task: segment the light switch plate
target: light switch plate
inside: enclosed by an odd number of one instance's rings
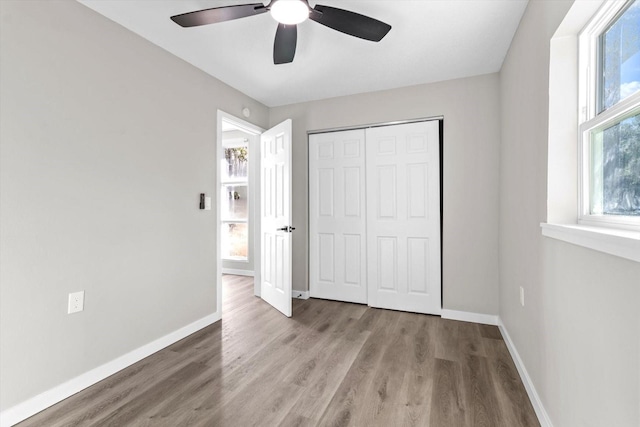
[[[205,197],[205,210],[211,210],[211,197]]]

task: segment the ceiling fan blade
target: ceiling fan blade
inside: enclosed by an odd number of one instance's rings
[[[256,3],[254,4],[234,5],[214,8],[196,11],[173,16],[170,18],[175,22],[183,27],[189,27],[198,26],[222,22],[264,13],[266,13],[268,10],[263,3]]]
[[[273,54],[274,64],[278,64],[291,63],[293,60],[295,55],[297,40],[297,25],[291,25],[279,24],[277,30],[274,43],[274,50]]]
[[[316,5],[312,10],[309,19],[313,20],[332,29],[357,37],[368,40],[378,42],[390,31],[391,26],[381,21],[359,14],[345,10],[321,5]]]

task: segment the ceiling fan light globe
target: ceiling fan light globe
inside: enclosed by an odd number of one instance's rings
[[[302,0],[276,0],[270,7],[272,17],[281,24],[290,25],[296,25],[308,19],[309,15],[309,8]]]

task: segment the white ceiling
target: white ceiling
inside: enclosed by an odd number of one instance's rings
[[[308,20],[298,26],[298,41],[295,59],[292,64],[274,65],[272,57],[273,41],[277,25],[269,13],[227,22],[192,28],[182,28],[168,18],[173,15],[213,7],[256,2],[261,0],[77,0],[82,3],[222,81],[270,107],[306,101],[446,80],[495,72],[499,70],[527,3],[523,0],[311,0],[310,5],[320,4],[341,8],[375,18],[390,24],[393,28],[379,44],[343,34]]]

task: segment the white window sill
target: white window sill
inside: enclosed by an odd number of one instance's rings
[[[615,229],[571,224],[557,224],[541,223],[542,233],[545,236],[613,255],[637,262],[640,262],[640,232]]]

